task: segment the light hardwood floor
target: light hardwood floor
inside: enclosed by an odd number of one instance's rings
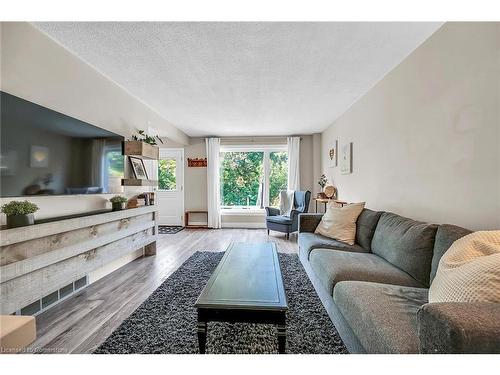
[[[160,235],[157,245],[157,256],[141,257],[99,280],[74,296],[37,316],[37,340],[28,348],[31,352],[35,351],[45,353],[90,353],[100,344],[171,274],[196,251],[222,251],[232,242],[275,242],[280,252],[297,253],[297,235],[291,235],[290,240],[286,240],[283,234],[272,233],[268,236],[265,229],[235,229],[203,230],[185,229],[174,235]]]

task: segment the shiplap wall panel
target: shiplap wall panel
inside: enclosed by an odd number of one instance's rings
[[[16,262],[41,255],[42,254],[74,245],[89,240],[98,239],[103,236],[114,233],[133,226],[137,223],[147,220],[152,220],[152,213],[148,213],[102,224],[98,224],[67,232],[59,233],[40,238],[25,241],[1,247],[0,250],[0,266],[4,266]]]
[[[78,279],[110,263],[144,247],[146,255],[155,255],[157,233],[156,212],[152,206],[142,208],[113,212],[14,229],[2,231],[2,242],[8,244],[1,249],[6,264],[0,267],[0,280],[1,314],[10,314]],[[23,237],[18,237],[17,243],[13,239],[13,233],[26,233],[29,240],[25,241]],[[31,246],[39,246],[39,249],[29,249],[31,241]],[[81,226],[76,225],[79,219]],[[6,240],[3,235],[7,233]]]
[[[83,228],[118,220],[156,211],[156,206],[146,206],[142,207],[118,211],[67,219],[39,224],[32,226],[23,227],[4,230],[0,231],[0,245],[1,247],[20,242],[48,236],[65,232],[77,230]]]

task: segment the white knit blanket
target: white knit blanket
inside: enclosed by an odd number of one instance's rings
[[[429,302],[495,302],[500,303],[500,230],[495,231],[481,231],[470,234],[454,242],[442,257],[439,263],[437,272],[429,291]]]
[[[280,191],[280,214],[289,217],[293,208],[294,200],[294,191],[292,190],[284,190]]]

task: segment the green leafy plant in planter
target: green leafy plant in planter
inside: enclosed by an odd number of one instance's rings
[[[112,204],[112,210],[115,211],[122,210],[126,208],[126,204],[128,201],[128,199],[126,197],[118,195],[116,195],[110,199],[110,201]]]
[[[158,135],[154,136],[151,136],[145,133],[145,130],[137,130],[138,135],[133,135],[132,138],[133,140],[138,141],[144,142],[151,145],[157,145],[156,140],[163,144],[163,142],[159,136]]]
[[[1,212],[7,216],[7,228],[12,228],[30,225],[34,225],[34,213],[40,209],[36,204],[28,201],[12,201],[8,203],[1,206]]]

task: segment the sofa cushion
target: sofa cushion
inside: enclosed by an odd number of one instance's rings
[[[398,286],[355,281],[342,281],[335,286],[333,297],[335,303],[344,318],[360,342],[368,353],[419,353],[419,346],[417,312],[421,306],[427,303],[427,297],[428,289]]]
[[[378,282],[388,284],[422,287],[423,285],[406,273],[375,254],[367,253],[358,253],[338,250],[324,249],[313,249],[310,254],[309,261],[314,272],[330,295],[332,295],[335,284],[339,282],[348,280]]]
[[[434,224],[429,224],[417,221],[397,215],[393,213],[384,212],[381,216],[375,231],[372,242],[372,252],[382,257],[391,263],[409,274],[426,286],[430,286],[430,274],[434,243],[436,232],[438,226]]]
[[[290,217],[281,215],[276,215],[278,216],[270,216],[266,217],[266,219],[269,223],[270,222],[281,224],[290,225],[292,224],[292,221]]]
[[[369,251],[371,250],[371,242],[376,228],[379,220],[383,212],[379,211],[374,211],[365,208],[361,213],[358,218],[356,224],[356,243],[365,249]]]
[[[365,202],[353,203],[342,207],[334,201],[329,203],[328,207],[319,224],[316,228],[315,233],[323,235],[327,237],[341,241],[354,246],[355,241],[356,227],[356,223],[357,219],[364,208]]]
[[[303,252],[309,256],[311,250],[318,248],[328,249],[332,249],[348,251],[357,252],[366,252],[368,251],[357,244],[351,245],[332,239],[322,235],[313,233],[304,232],[299,235],[298,241],[301,252]]]
[[[431,268],[430,281],[431,284],[435,277],[440,259],[443,255],[450,247],[455,241],[468,234],[473,233],[470,230],[453,225],[443,224],[438,227],[436,234],[433,255]]]

